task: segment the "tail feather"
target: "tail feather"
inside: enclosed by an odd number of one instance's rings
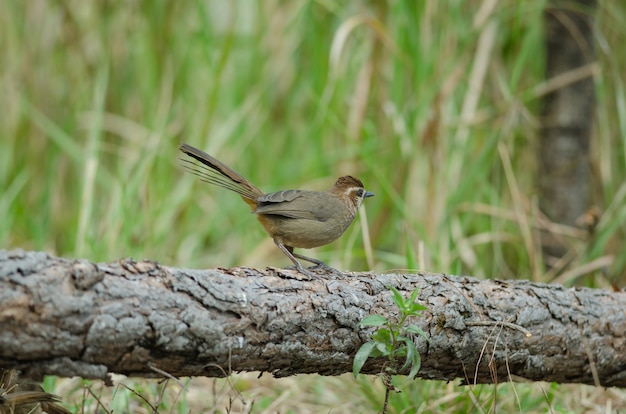
[[[183,167],[193,174],[199,177],[202,181],[219,186],[237,193],[252,206],[256,206],[256,200],[264,194],[260,189],[253,185],[240,174],[225,164],[206,153],[198,149],[184,143],[179,146],[179,150],[202,164],[198,164],[188,160],[182,159]]]

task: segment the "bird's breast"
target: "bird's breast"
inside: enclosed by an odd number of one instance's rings
[[[334,241],[342,235],[354,219],[354,216],[344,211],[340,213],[329,216],[325,216],[323,220],[306,218],[295,218],[271,214],[257,214],[257,218],[270,236],[282,244],[296,248],[312,248],[328,244]]]

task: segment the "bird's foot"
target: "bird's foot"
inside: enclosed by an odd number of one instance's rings
[[[284,268],[286,270],[297,271],[294,273],[291,272],[282,274],[288,278],[293,279],[301,281],[309,281],[320,277],[316,275],[301,266],[288,266]]]
[[[316,264],[307,268],[303,267],[298,261],[296,265],[287,267],[287,269],[292,269],[296,270],[303,275],[308,277],[308,280],[316,279],[320,279],[324,274],[330,275],[334,275],[341,278],[345,278],[346,277],[344,273],[328,265],[323,262],[319,261],[320,262],[312,262]],[[318,273],[319,269],[320,270],[325,273]]]
[[[319,275],[317,275],[304,268],[302,265],[297,265],[296,268],[297,271],[302,274],[308,277],[309,279],[310,280],[314,279],[319,278]]]
[[[326,274],[333,275],[340,278],[345,278],[346,276],[343,272],[326,264],[322,262],[308,268],[309,269],[319,269],[324,270]]]
[[[333,270],[335,269],[328,265],[323,262],[312,262],[315,263],[314,265],[309,267],[309,269],[320,269],[329,270]]]

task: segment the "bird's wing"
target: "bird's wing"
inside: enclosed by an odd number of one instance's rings
[[[288,202],[293,200],[301,196],[304,192],[300,190],[287,190],[283,191],[280,191],[263,195],[257,198],[258,203],[277,203]]]
[[[325,221],[331,218],[332,214],[328,206],[323,203],[312,201],[316,198],[306,197],[302,196],[309,192],[300,190],[287,190],[268,194],[262,196],[257,199],[258,203],[257,208],[252,212],[256,214],[262,214],[277,215],[295,219],[307,219],[319,221]]]

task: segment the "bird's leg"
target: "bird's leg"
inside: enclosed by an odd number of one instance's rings
[[[295,263],[297,263],[296,268],[302,272],[302,270],[297,266],[301,264],[294,258],[298,258],[315,264],[314,268],[315,267],[319,267],[327,271],[327,272],[331,272],[336,274],[340,276],[345,276],[342,272],[328,265],[321,260],[302,255],[293,252],[293,247],[287,246],[283,246],[285,250],[286,250],[291,254],[287,256]],[[310,274],[308,271],[304,274]],[[281,247],[279,244],[279,248]]]
[[[297,270],[301,273],[311,278],[317,277],[304,268],[298,260],[294,256],[292,247],[285,246],[281,243],[274,239],[274,241],[277,246],[294,264]]]
[[[293,252],[293,248],[291,248],[292,255],[302,260],[304,260],[315,264],[314,268],[315,267],[319,267],[325,270],[330,273],[332,272],[333,273],[339,276],[345,277],[345,275],[340,271],[328,265],[322,261],[321,260],[302,255]]]
[[[316,265],[316,267],[321,267],[325,269],[331,269],[331,267],[326,264],[322,261],[318,259],[313,258],[298,254],[293,252],[293,248],[292,250],[292,254],[297,258],[307,261]]]

